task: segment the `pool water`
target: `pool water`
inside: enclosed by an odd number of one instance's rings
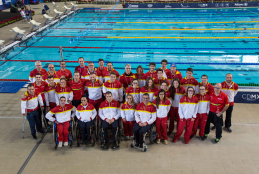
[[[59,62],[52,62],[61,60],[58,46],[63,46],[63,55],[65,61],[76,61],[80,57],[84,57],[86,61],[94,61],[95,65],[98,66],[97,62],[99,58],[103,58],[107,64],[108,60],[114,63],[114,67],[121,75],[124,71],[124,67],[125,63],[131,63],[134,74],[138,65],[142,65],[146,73],[148,69],[149,62],[156,62],[158,68],[162,59],[166,59],[171,63],[177,63],[177,68],[181,71],[183,76],[187,75],[185,72],[188,67],[194,68],[194,76],[199,82],[202,74],[207,74],[211,83],[223,82],[226,73],[232,73],[236,83],[247,85],[259,84],[258,72],[259,64],[258,60],[259,50],[259,9],[255,8],[247,9],[232,9],[164,10],[116,10],[109,15],[102,23],[99,23],[96,29],[91,31],[83,37],[77,38],[78,35],[82,36],[82,33],[99,22],[108,12],[107,10],[94,10],[84,9],[53,26],[17,47],[7,53],[0,56],[0,60],[7,60],[0,62],[0,79],[28,79],[29,72],[34,69],[34,62],[26,62],[23,60],[49,60],[49,62],[43,62],[43,67],[47,69],[47,64],[52,63],[56,66],[56,70],[60,70]],[[67,68],[73,72],[75,67],[79,65],[77,62],[67,62]]]

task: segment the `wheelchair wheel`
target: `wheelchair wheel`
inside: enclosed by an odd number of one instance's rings
[[[150,129],[149,132],[149,139],[151,144],[153,144],[156,140],[157,135],[156,128],[154,125],[155,124],[152,124]]]
[[[143,151],[146,152],[147,152],[147,147],[145,147]]]
[[[95,129],[95,134],[96,142],[99,138],[99,137],[98,134],[99,136],[98,128],[99,130],[98,124],[98,120],[96,117],[95,119],[94,125]]]
[[[80,147],[81,136],[81,132],[79,124],[76,124],[76,133],[75,131],[77,143],[77,147]]]

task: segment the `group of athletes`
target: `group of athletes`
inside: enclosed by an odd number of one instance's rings
[[[57,123],[58,141],[58,147],[68,146],[69,121],[74,118],[78,123],[82,131],[87,133],[82,133],[82,143],[90,144],[90,130],[94,123],[94,119],[101,119],[104,132],[104,149],[109,149],[109,140],[107,132],[108,126],[111,125],[113,129],[113,149],[118,148],[115,137],[118,126],[118,119],[122,117],[125,139],[132,139],[134,136],[136,141],[135,147],[143,148],[143,136],[150,128],[152,124],[156,124],[157,136],[156,144],[162,139],[164,144],[168,144],[168,138],[172,133],[176,124],[176,131],[171,142],[176,143],[185,128],[184,138],[186,145],[195,136],[199,126],[199,136],[202,141],[206,140],[211,129],[216,129],[216,136],[215,143],[218,143],[222,135],[222,125],[227,132],[232,132],[231,128],[231,119],[234,102],[234,98],[238,90],[238,85],[232,81],[233,78],[231,74],[226,74],[225,81],[221,83],[217,83],[213,86],[209,83],[207,75],[202,75],[200,84],[193,76],[193,69],[189,67],[186,71],[186,77],[183,78],[181,72],[178,71],[175,63],[170,63],[170,69],[167,69],[168,61],[164,59],[161,62],[161,66],[156,69],[156,65],[153,61],[149,65],[149,71],[144,73],[142,66],[138,66],[135,73],[132,72],[130,63],[125,65],[125,71],[121,76],[113,67],[113,62],[108,62],[105,68],[103,59],[98,60],[99,67],[95,68],[94,63],[90,61],[86,66],[83,57],[78,58],[79,65],[75,69],[73,76],[70,70],[66,69],[66,61],[60,61],[60,70],[56,71],[53,64],[48,64],[48,71],[43,69],[40,61],[35,62],[35,69],[30,72],[29,79],[32,83],[28,85],[28,90],[22,97],[21,106],[22,110],[22,114],[27,116],[29,123],[33,139],[37,139],[36,133],[42,134],[41,112],[46,113],[45,118],[49,121]],[[223,113],[226,113],[225,125],[223,125]],[[210,129],[210,123],[215,125]]]

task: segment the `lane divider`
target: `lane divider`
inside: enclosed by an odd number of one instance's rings
[[[174,23],[182,23],[193,24],[208,23],[258,23],[259,21],[224,21],[222,22],[115,22],[118,23],[137,23],[148,24],[152,23],[157,24]]]
[[[215,16],[199,17],[193,17],[189,16],[181,17],[183,16],[179,17],[181,16],[177,17],[106,17],[109,18],[113,18],[128,19],[140,19],[138,18],[145,19],[173,19],[171,18],[175,19],[179,18],[183,19],[182,18],[186,19],[184,18],[190,19],[188,18],[203,19],[212,18],[216,18],[223,17],[221,16]],[[259,17],[257,16],[253,15],[255,16],[223,16],[224,17],[232,18],[241,17]],[[102,17],[73,17],[76,18],[104,18]],[[202,15],[204,15],[203,13]]]
[[[178,30],[178,28],[174,29],[176,28],[172,29],[129,29],[125,28],[127,29],[113,28],[97,28],[94,30],[137,30],[144,31],[148,30],[163,31],[171,30],[176,31],[182,31],[180,30],[186,31],[191,30],[189,31],[196,30],[200,31],[207,30],[259,30],[259,28],[215,28],[199,29],[183,29],[179,28]],[[52,28],[55,29],[90,29],[88,28]]]

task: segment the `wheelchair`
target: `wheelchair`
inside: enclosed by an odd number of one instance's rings
[[[71,120],[69,122],[69,129],[68,140],[68,144],[69,148],[72,148],[73,147],[74,135],[74,122],[75,121]],[[57,124],[55,121],[53,124],[53,136],[55,144],[54,150],[58,150],[57,149],[59,143],[58,140],[57,128]]]
[[[150,144],[154,144],[154,143],[156,140],[157,134],[156,130],[155,121],[151,126],[149,130],[144,134],[143,141],[143,148],[136,147],[135,144],[136,143],[135,136],[133,139],[131,144],[131,148],[136,148],[142,150],[144,152],[148,151],[147,150],[146,137],[146,136],[150,136],[149,137]]]
[[[97,132],[96,130],[97,126],[97,118],[95,118],[94,121],[94,123],[92,127],[90,127],[90,131],[91,143],[91,147],[95,147],[94,146],[96,142]],[[82,132],[80,127],[78,123],[79,122],[76,122],[76,126],[75,126],[76,128],[75,129],[76,133],[77,147],[80,147],[81,142],[82,138]],[[87,133],[85,132],[84,131],[85,137],[85,138],[87,137]]]
[[[116,135],[116,143],[119,148],[119,146],[121,141],[122,129],[122,121],[121,116],[118,120],[118,125]],[[98,132],[99,139],[101,143],[101,147],[103,147],[104,143],[104,132],[102,126],[102,121],[100,117],[98,126],[98,130],[99,134]],[[110,124],[107,131],[108,135],[111,134],[112,134],[112,127]]]

